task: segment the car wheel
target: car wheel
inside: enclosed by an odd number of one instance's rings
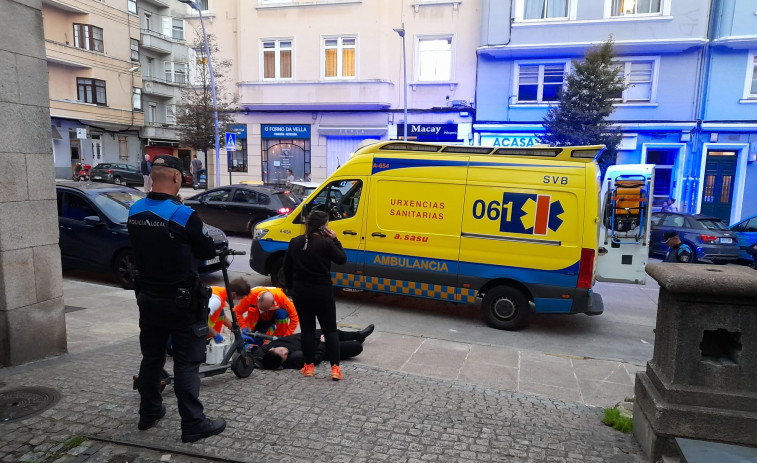
[[[482,313],[484,321],[491,327],[504,330],[517,330],[525,326],[528,320],[530,309],[529,301],[522,291],[510,286],[497,286],[486,291],[485,295],[482,302]]]
[[[123,250],[117,254],[114,260],[114,271],[119,282],[124,289],[133,289],[136,276],[136,265],[134,255],[131,250]]]
[[[272,285],[279,288],[284,287],[284,281],[285,281],[283,269],[283,256],[278,256],[273,262],[270,268],[270,273]]]
[[[120,177],[116,176],[115,178],[114,176],[114,183],[118,185],[122,185],[124,184],[122,179]]]
[[[263,220],[259,220],[255,219],[257,220],[252,220],[249,227],[249,231],[250,235],[254,237],[254,233],[255,227]]]

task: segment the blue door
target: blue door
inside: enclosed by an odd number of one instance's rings
[[[704,184],[701,211],[701,214],[720,218],[725,224],[730,222],[737,156],[735,151],[708,151],[703,180]]]

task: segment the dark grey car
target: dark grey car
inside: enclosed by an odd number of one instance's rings
[[[693,262],[724,264],[738,260],[740,250],[737,237],[719,218],[696,214],[688,214],[672,212],[652,213],[650,240],[650,254],[666,255],[669,249],[665,243],[664,234],[673,231],[677,232],[682,242],[688,244],[694,252]]]
[[[111,183],[122,185],[137,185],[141,186],[145,183],[139,168],[125,163],[101,163],[90,170],[90,177],[92,181]]]

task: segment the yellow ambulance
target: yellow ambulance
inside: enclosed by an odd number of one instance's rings
[[[329,212],[329,227],[336,232],[349,258],[345,265],[331,265],[335,286],[465,303],[481,302],[484,321],[499,329],[518,329],[526,324],[530,313],[583,313],[595,316],[603,311],[602,298],[592,290],[601,242],[603,254],[611,254],[627,236],[616,238],[601,217],[599,170],[595,161],[603,146],[566,147],[495,148],[389,141],[362,147],[291,214],[266,220],[256,227],[250,253],[250,267],[258,273],[271,276],[274,286],[282,286],[282,262],[290,239],[304,233],[303,217],[315,209]],[[632,267],[645,264],[645,259],[637,258],[612,279],[617,282]],[[648,226],[648,217],[636,216],[637,222]],[[635,247],[647,245],[642,232]],[[651,185],[646,177],[640,190]]]

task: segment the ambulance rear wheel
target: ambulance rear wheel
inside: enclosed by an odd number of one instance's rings
[[[528,298],[518,289],[508,286],[500,286],[489,289],[486,293],[482,302],[482,309],[484,321],[491,327],[504,330],[517,330],[525,326],[527,322],[530,309]]]

